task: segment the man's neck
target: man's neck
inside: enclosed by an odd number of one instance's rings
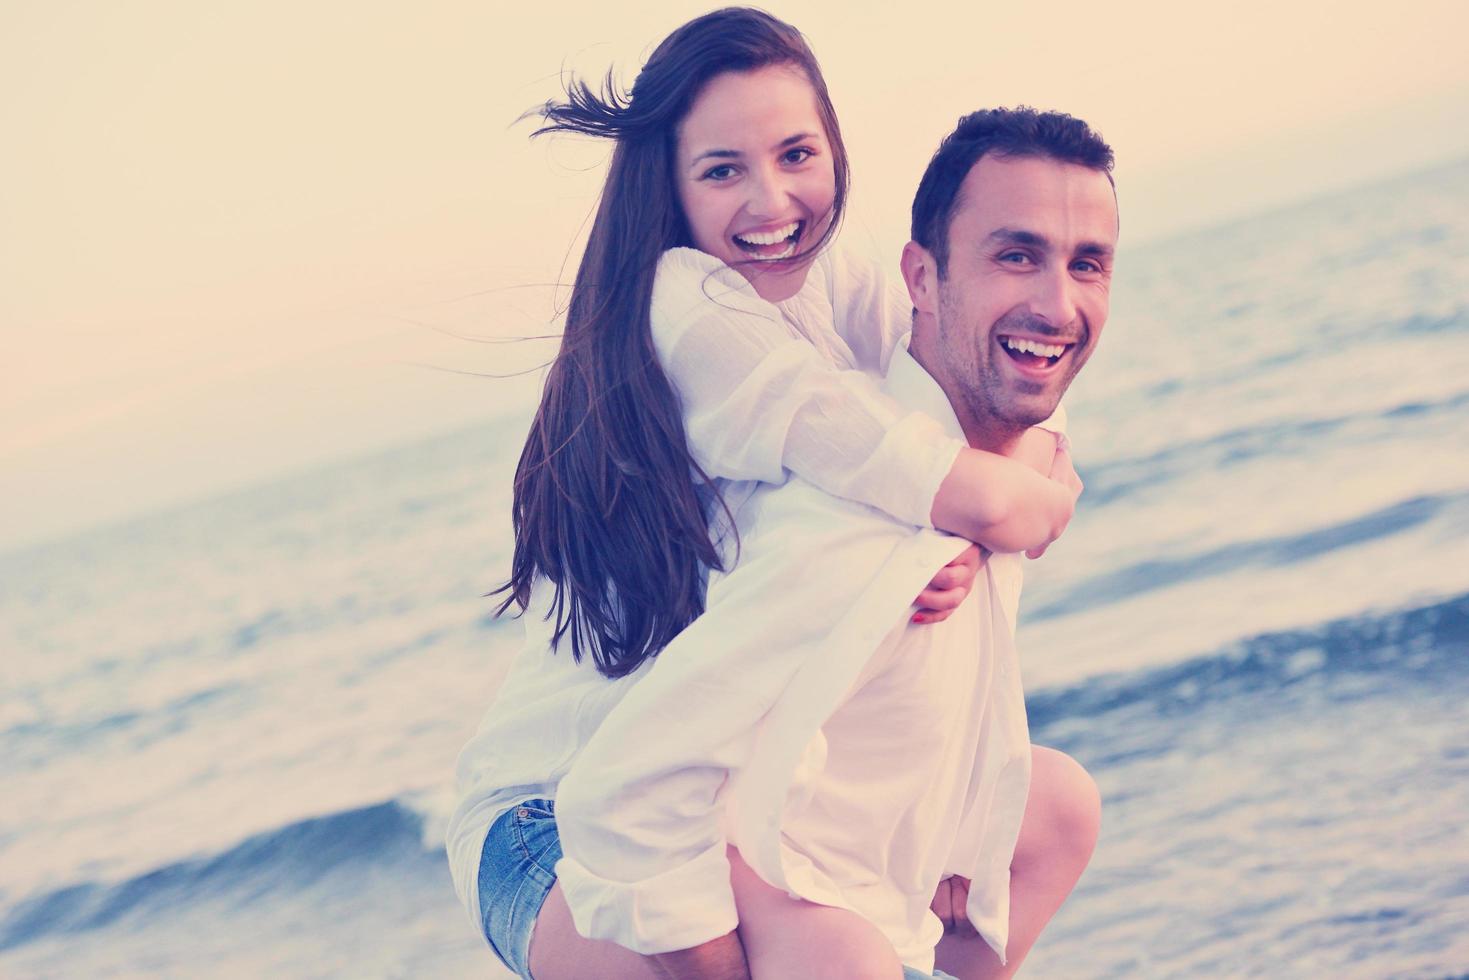
[[[930,375],[944,393],[964,433],[967,442],[973,448],[999,454],[1009,454],[1027,428],[992,416],[971,407],[962,396],[960,387],[952,382],[941,368],[942,360],[936,357],[930,357],[916,330],[910,343],[909,353],[922,369]]]
[[[962,405],[962,401],[951,396],[950,401],[960,422],[969,445],[973,448],[1008,456],[1027,428],[986,417],[977,417]]]

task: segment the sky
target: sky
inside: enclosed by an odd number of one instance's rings
[[[563,70],[598,77],[614,65],[625,82],[665,33],[710,6],[674,3],[515,5],[457,0],[264,0],[211,2],[52,0],[0,5],[0,354],[0,551],[496,417],[531,400],[551,344],[502,342],[552,331],[608,153],[604,145],[565,138],[531,141],[519,114],[557,93]],[[1119,277],[1130,246],[1469,154],[1469,61],[1462,53],[1469,8],[1453,2],[1325,3],[954,5],[792,1],[765,6],[804,31],[822,62],[854,167],[854,194],[843,234],[847,245],[894,261],[906,235],[906,210],[926,159],[960,114],[981,106],[1025,104],[1068,111],[1091,122],[1115,148],[1124,229]]]

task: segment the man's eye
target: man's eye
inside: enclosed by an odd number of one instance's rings
[[[1073,264],[1073,269],[1080,272],[1089,273],[1097,273],[1101,272],[1101,268],[1099,264],[1092,260],[1079,260]]]
[[[1022,252],[1005,252],[999,257],[1000,261],[1015,264],[1024,264],[1030,262],[1030,257],[1026,254]]]

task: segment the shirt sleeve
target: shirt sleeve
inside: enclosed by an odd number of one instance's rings
[[[839,369],[788,324],[774,305],[759,298],[739,272],[696,250],[679,248],[665,252],[659,264],[651,308],[652,335],[659,359],[680,399],[691,453],[701,468],[712,477],[779,483],[790,469],[830,494],[873,506],[909,524],[929,527],[933,499],[963,444],[923,413],[906,411],[882,391],[874,377],[861,371]],[[880,325],[872,342],[860,341],[859,361],[868,362],[874,349],[880,362],[890,328]],[[859,309],[839,303],[834,313]]]

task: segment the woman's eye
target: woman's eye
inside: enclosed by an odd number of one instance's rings
[[[735,175],[735,168],[731,165],[720,165],[707,170],[704,175],[704,179],[719,181],[727,180]]]
[[[814,151],[808,148],[802,147],[790,149],[782,158],[787,164],[801,164],[814,155]]]

